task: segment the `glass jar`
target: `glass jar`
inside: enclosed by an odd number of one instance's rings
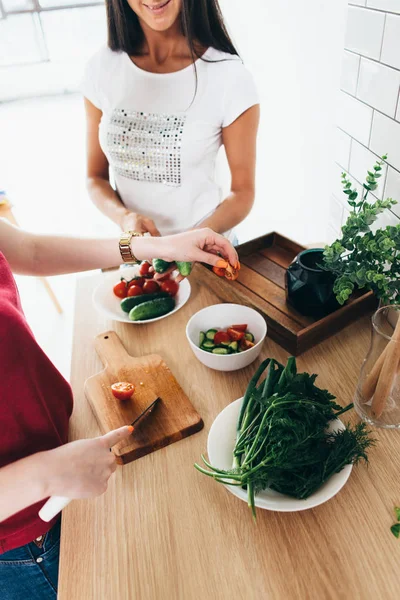
[[[363,363],[354,399],[355,409],[362,419],[375,426],[386,428],[400,428],[400,304],[381,307],[372,317],[372,329],[370,349]]]

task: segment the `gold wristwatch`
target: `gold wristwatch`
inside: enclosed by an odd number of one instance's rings
[[[131,241],[133,237],[142,237],[143,234],[133,231],[128,231],[122,233],[120,237],[119,246],[121,256],[124,263],[136,263],[140,262],[135,256],[132,251],[131,246]]]

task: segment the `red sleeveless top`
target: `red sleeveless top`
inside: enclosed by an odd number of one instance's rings
[[[69,385],[37,344],[24,316],[15,282],[5,257],[0,252],[0,468],[6,465],[40,451],[50,450],[67,442],[69,417],[72,411],[72,393]],[[0,554],[28,543],[47,532],[55,522],[45,523],[37,516],[44,500],[21,511],[17,514],[0,523]]]

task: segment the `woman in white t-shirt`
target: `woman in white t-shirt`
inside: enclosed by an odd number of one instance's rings
[[[253,79],[242,63],[226,31],[217,0],[106,0],[108,19],[108,46],[100,50],[88,63],[83,82],[87,119],[88,155],[88,190],[95,205],[123,229],[156,235],[165,235],[199,227],[209,227],[217,232],[227,234],[248,215],[254,202],[256,141],[259,118],[258,98]],[[231,174],[231,192],[225,200],[215,177],[216,155],[222,143],[225,149]]]

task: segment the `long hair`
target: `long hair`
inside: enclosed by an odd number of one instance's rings
[[[211,47],[232,55],[239,55],[228,33],[224,23],[218,0],[182,0],[182,8],[180,16],[182,31],[187,40],[193,61],[200,56],[201,52],[198,48],[206,48]],[[106,0],[108,31],[108,45],[111,50],[118,51],[123,51],[132,56],[140,54],[142,50],[144,39],[144,35],[137,16],[126,0]]]

